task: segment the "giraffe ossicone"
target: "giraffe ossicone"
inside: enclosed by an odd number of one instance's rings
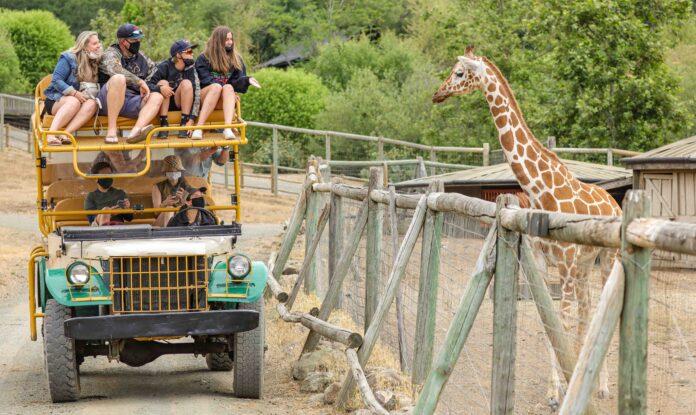
[[[431,98],[434,103],[440,103],[453,96],[460,96],[478,90],[482,92],[489,106],[505,158],[528,200],[532,208],[568,213],[613,216],[622,215],[618,204],[606,190],[594,185],[581,182],[575,177],[556,154],[543,146],[536,138],[528,127],[508,82],[497,67],[486,58],[474,55],[474,45],[468,45],[463,56],[459,56],[449,76]],[[571,330],[570,319],[572,303],[576,301],[578,310],[577,343],[582,341],[587,330],[591,305],[589,287],[590,271],[602,251],[598,248],[547,240],[535,239],[534,243],[559,270],[562,292],[560,310],[566,331]],[[549,391],[549,401],[552,406],[559,404],[562,391],[557,369],[553,369]],[[608,380],[605,367],[603,367],[598,392],[599,397],[608,397]],[[555,353],[548,342],[552,368],[558,368]],[[602,285],[607,280],[608,268],[607,273],[602,275]],[[616,251],[607,253],[614,260]]]

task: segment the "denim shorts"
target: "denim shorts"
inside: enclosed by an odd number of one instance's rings
[[[135,93],[131,89],[126,88],[124,103],[119,113],[120,116],[130,118],[137,118],[141,108],[141,102],[142,100],[140,95]],[[108,82],[99,90],[98,98],[101,104],[101,108],[99,112],[100,115],[108,115],[107,102]]]

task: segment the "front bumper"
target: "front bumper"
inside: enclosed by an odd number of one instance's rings
[[[212,311],[115,315],[88,317],[77,317],[66,320],[64,324],[65,335],[76,340],[101,340],[124,339],[143,337],[178,336],[224,335],[252,330],[259,326],[259,313],[252,310],[210,310]]]

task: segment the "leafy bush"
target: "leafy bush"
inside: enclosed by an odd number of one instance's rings
[[[262,85],[261,89],[250,87],[249,91],[242,97],[242,116],[246,120],[305,128],[315,128],[315,119],[317,114],[323,110],[328,91],[319,78],[300,69],[289,69],[285,71],[274,69],[264,69],[252,74]],[[268,162],[270,155],[269,148],[270,130],[250,128],[248,134],[250,138],[250,144],[244,148],[244,153],[255,152],[260,149],[266,149],[254,158],[258,162]],[[289,139],[283,140],[283,148],[280,155],[287,154],[288,160],[282,165],[303,166],[307,156],[298,159],[295,155],[306,153],[310,147],[310,141],[290,135]]]
[[[46,75],[53,72],[59,55],[73,45],[74,40],[67,25],[49,12],[33,10],[29,11],[14,11],[0,10],[0,26],[6,29],[9,35],[16,54],[19,59],[22,74],[32,86]]]
[[[20,64],[11,42],[9,36],[4,30],[0,30],[0,92],[7,93],[23,93],[30,92],[30,87],[28,83],[21,73]]]

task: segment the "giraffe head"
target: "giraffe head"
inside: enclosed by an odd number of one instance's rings
[[[451,96],[458,96],[467,94],[475,90],[482,88],[482,80],[485,73],[485,65],[480,57],[474,56],[474,45],[467,46],[464,56],[458,56],[458,61],[454,66],[449,77],[442,83],[437,92],[433,95],[432,100],[435,103],[441,103]]]

